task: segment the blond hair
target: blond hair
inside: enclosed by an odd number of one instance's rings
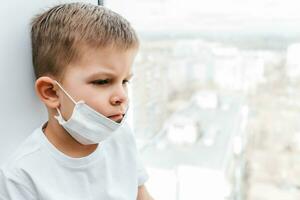
[[[61,78],[65,69],[70,63],[74,62],[80,58],[82,48],[80,47],[86,46],[90,48],[104,48],[112,45],[113,46],[121,50],[126,50],[132,48],[138,47],[139,41],[136,33],[128,21],[118,14],[102,6],[97,6],[92,4],[76,3],[58,5],[50,9],[45,12],[34,17],[31,24],[32,57],[34,70],[36,78],[45,75],[53,75]]]

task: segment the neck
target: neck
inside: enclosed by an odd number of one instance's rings
[[[60,151],[68,156],[76,158],[84,157],[87,156],[96,150],[98,144],[86,145],[84,145],[80,143],[76,140],[59,124],[55,118],[51,115],[44,130],[45,135],[49,141],[51,143]]]

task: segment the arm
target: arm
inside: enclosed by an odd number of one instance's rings
[[[150,195],[147,190],[145,186],[143,185],[142,185],[138,187],[138,193],[137,200],[154,200]]]

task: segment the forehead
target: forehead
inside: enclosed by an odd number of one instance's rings
[[[108,75],[108,74],[118,76],[118,75],[125,76],[131,73],[132,65],[137,52],[137,48],[133,48],[126,50],[120,50],[116,48],[110,47],[105,48],[100,48],[96,49],[90,48],[86,48],[82,49],[82,53],[79,59],[69,65],[65,75],[76,74],[82,76],[91,76],[96,74],[98,75],[102,73]]]

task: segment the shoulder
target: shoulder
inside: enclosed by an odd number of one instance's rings
[[[5,167],[0,168],[0,198],[7,199],[36,199],[34,198],[35,196],[33,188],[33,184],[29,176],[20,168],[16,167],[11,168],[7,169],[9,168]]]
[[[26,166],[31,164],[34,159],[39,152],[41,148],[41,145],[39,139],[39,129],[36,129],[24,140],[8,158],[1,167],[1,169],[2,173],[8,176],[12,176],[20,174],[23,168],[26,168]]]

